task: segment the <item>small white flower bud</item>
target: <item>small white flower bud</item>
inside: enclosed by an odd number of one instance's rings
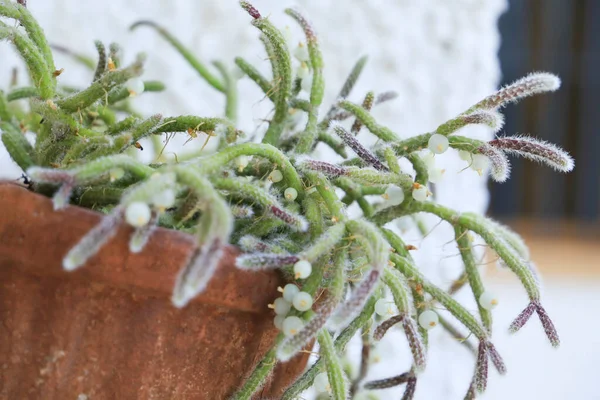
[[[298,194],[297,190],[291,187],[288,187],[284,192],[284,197],[289,201],[293,201],[297,198]]]
[[[433,134],[430,138],[428,142],[428,147],[431,152],[437,154],[441,154],[448,150],[449,145],[449,141],[447,137],[443,135],[437,134]]]
[[[306,260],[300,260],[294,264],[294,274],[296,279],[306,279],[311,274],[312,270],[312,266],[310,262]]]
[[[303,327],[304,323],[299,317],[295,316],[289,316],[284,319],[282,325],[282,330],[285,336],[293,336],[299,332]]]
[[[133,78],[129,80],[128,80],[126,84],[126,87],[131,97],[144,93],[145,87],[144,83],[141,79],[137,78]]]
[[[437,326],[439,322],[439,318],[436,312],[431,310],[427,310],[425,311],[419,315],[418,320],[419,325],[425,330],[429,330]]]
[[[294,296],[293,301],[293,306],[299,311],[306,311],[312,308],[313,302],[312,296],[309,293],[305,292],[299,292]]]
[[[148,224],[150,220],[151,216],[151,211],[149,207],[146,203],[140,202],[133,202],[127,206],[125,213],[125,218],[127,223],[135,227],[142,227]]]

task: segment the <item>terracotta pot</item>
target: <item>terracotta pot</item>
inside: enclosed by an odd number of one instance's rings
[[[61,260],[70,248],[102,218],[100,214],[75,206],[55,213],[50,200],[16,185],[0,182],[0,398],[5,399],[121,399],[225,399],[234,392],[272,344],[277,333],[267,306],[277,295],[276,287],[282,283],[276,273],[248,273],[235,269],[233,262],[235,249],[229,249],[208,289],[184,309],[175,309],[169,300],[176,273],[194,248],[193,237],[178,232],[160,229],[154,233],[147,247],[139,254],[130,254],[128,250],[129,227],[123,226],[116,237],[80,270],[68,273],[62,270]],[[258,398],[278,398],[282,392],[305,367],[308,355],[304,354],[278,367]]]

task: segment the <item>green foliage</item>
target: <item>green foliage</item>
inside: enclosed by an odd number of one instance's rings
[[[320,345],[320,359],[284,393],[283,399],[293,399],[312,384],[317,374],[327,371],[332,397],[345,399],[348,377],[342,363],[347,342],[359,331],[371,338],[375,303],[388,287],[399,313],[378,327],[378,339],[394,324],[401,323],[410,345],[414,361],[411,371],[389,379],[369,383],[365,387],[378,388],[407,383],[405,399],[413,395],[419,372],[426,366],[427,330],[417,327],[418,316],[436,302],[447,310],[480,342],[475,386],[483,390],[487,376],[487,356],[503,371],[501,359],[489,341],[492,329],[491,311],[479,304],[479,320],[453,297],[456,288],[468,283],[477,302],[485,291],[472,248],[471,232],[479,236],[522,282],[531,302],[510,327],[516,332],[536,311],[553,346],[559,343],[556,331],[540,302],[538,279],[521,238],[506,227],[477,214],[459,213],[428,199],[433,174],[422,154],[434,134],[455,151],[465,152],[473,163],[490,158],[494,179],[506,180],[510,166],[505,154],[521,155],[568,172],[574,165],[566,153],[546,143],[517,137],[485,142],[456,135],[464,125],[484,124],[497,129],[503,124],[498,108],[521,97],[556,89],[559,81],[551,74],[533,74],[495,93],[433,131],[403,139],[394,130],[375,121],[370,108],[395,97],[393,93],[366,93],[361,105],[346,100],[368,59],[361,57],[353,67],[336,103],[320,118],[324,90],[323,61],[314,30],[304,15],[293,9],[285,10],[304,30],[307,53],[298,74],[283,33],[247,2],[240,2],[260,34],[271,65],[272,76],[267,77],[244,59],[236,58],[235,65],[260,88],[275,110],[261,143],[249,142],[235,124],[239,106],[250,108],[255,99],[238,99],[232,62],[213,62],[219,78],[165,29],[150,21],[140,21],[131,27],[151,26],[180,53],[207,83],[226,98],[223,116],[164,116],[157,114],[144,119],[132,109],[131,98],[144,92],[161,92],[165,85],[153,80],[140,81],[145,60],[141,54],[132,65],[121,67],[118,45],[95,42],[99,61],[91,63],[87,57],[60,47],[90,68],[90,85],[79,90],[55,85],[61,71],[55,71],[53,57],[42,30],[24,6],[0,0],[0,16],[19,21],[24,30],[0,21],[0,39],[10,41],[27,65],[31,85],[0,93],[0,125],[2,141],[12,158],[33,181],[32,189],[45,193],[53,187],[55,208],[71,203],[93,208],[99,207],[109,215],[74,246],[64,259],[65,270],[80,268],[115,232],[123,220],[136,228],[130,243],[131,252],[141,251],[156,225],[196,234],[199,250],[178,275],[172,301],[181,308],[208,285],[226,245],[238,245],[247,253],[238,260],[238,266],[278,268],[293,281],[292,264],[309,261],[312,274],[295,282],[316,301],[310,311],[291,310],[289,316],[300,317],[305,325],[289,337],[280,334],[274,346],[240,386],[235,399],[249,399],[265,382],[278,360],[287,360],[316,338]],[[465,268],[459,285],[447,291],[431,283],[414,262],[400,235],[383,227],[387,222],[423,212],[433,214],[452,225]],[[216,139],[219,145],[170,160],[164,156],[164,146],[174,134],[185,134],[190,141]],[[330,146],[343,160],[335,163],[307,159],[318,142]],[[151,163],[141,163],[136,156],[146,138],[152,138],[155,156]],[[377,147],[368,150],[355,138],[362,126],[380,140]],[[307,124],[300,130],[293,129],[293,113],[307,113]],[[309,100],[298,98],[306,73],[311,77]],[[351,220],[346,209],[356,201],[364,215]],[[415,177],[400,168],[399,158],[406,158],[413,166]],[[351,130],[329,122],[353,118]],[[388,196],[386,201],[374,207],[368,196]],[[456,337],[458,333],[446,320],[441,324]],[[23,134],[27,130],[36,137],[32,146]],[[361,391],[358,378],[350,392]],[[357,155],[349,160],[347,150]],[[284,191],[296,194],[286,199]]]

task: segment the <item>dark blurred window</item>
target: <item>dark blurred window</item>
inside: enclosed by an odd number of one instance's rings
[[[505,109],[506,123],[503,134],[528,134],[557,144],[569,151],[576,159],[575,169],[572,173],[565,175],[527,161],[513,159],[513,171],[511,179],[503,184],[492,184],[493,199],[490,212],[501,217],[519,216],[536,217],[560,217],[598,219],[600,214],[600,0],[509,0],[510,8],[500,19],[500,29],[502,37],[500,56],[504,85],[532,71],[546,71],[558,74],[562,80],[562,86],[558,92],[524,100],[518,105],[511,105]]]

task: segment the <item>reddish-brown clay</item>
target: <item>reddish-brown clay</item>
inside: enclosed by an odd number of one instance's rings
[[[225,399],[234,392],[273,343],[277,333],[266,305],[276,297],[280,278],[274,273],[250,273],[237,270],[233,264],[235,249],[229,249],[207,290],[184,309],[175,309],[169,301],[176,274],[194,249],[193,237],[161,228],[154,233],[147,247],[139,254],[130,254],[128,250],[129,227],[123,226],[116,237],[80,270],[68,273],[62,270],[61,261],[69,249],[102,218],[100,214],[76,207],[53,212],[51,201],[16,185],[0,182],[0,399],[71,399],[84,398],[91,399]],[[283,390],[305,367],[308,356],[304,354],[279,367],[258,398],[279,398]]]

